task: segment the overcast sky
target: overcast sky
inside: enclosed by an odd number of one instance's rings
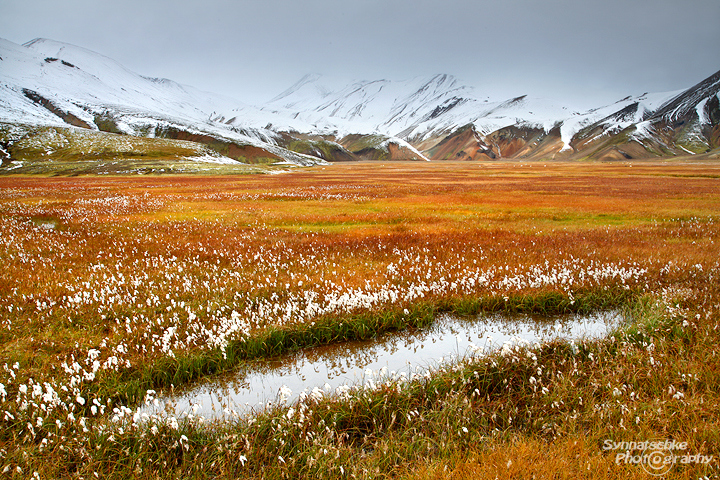
[[[613,101],[627,95],[687,88],[720,70],[720,0],[239,0],[120,0],[109,2],[97,0],[0,0],[0,37],[22,44],[39,36],[78,45],[109,56],[135,72],[148,76],[164,77],[253,103],[264,102],[287,88],[307,72],[358,79],[405,79],[447,72],[493,96],[532,94],[563,95],[589,101]]]

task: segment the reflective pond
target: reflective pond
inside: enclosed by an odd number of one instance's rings
[[[604,311],[586,315],[563,315],[550,317],[500,314],[465,317],[442,315],[430,327],[389,333],[364,341],[354,341],[306,349],[273,359],[253,362],[244,365],[234,372],[206,381],[192,389],[164,398],[159,398],[157,406],[144,410],[148,413],[172,412],[176,413],[192,411],[207,418],[219,418],[245,414],[262,409],[268,402],[295,401],[301,393],[309,394],[314,389],[320,389],[325,393],[335,392],[338,387],[361,384],[378,375],[408,375],[455,360],[460,356],[471,354],[476,355],[502,348],[506,342],[541,342],[560,337],[571,341],[602,336],[622,322],[623,318],[619,311]]]

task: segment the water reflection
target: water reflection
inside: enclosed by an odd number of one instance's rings
[[[408,375],[412,372],[446,362],[468,353],[487,352],[500,348],[509,341],[543,342],[557,337],[573,340],[601,336],[623,319],[618,311],[610,311],[584,315],[569,315],[546,317],[500,314],[466,318],[448,315],[441,316],[428,328],[389,333],[371,340],[350,342],[307,349],[270,360],[255,361],[243,366],[232,374],[210,380],[191,390],[170,398],[160,399],[160,405],[154,409],[178,412],[189,411],[195,405],[196,414],[216,418],[246,413],[260,408],[268,402],[278,400],[278,393],[284,386],[293,392],[286,396],[287,401],[293,401],[303,392],[308,393],[317,387],[327,393],[335,391],[338,386],[359,384],[368,378],[367,370],[398,374],[403,371]]]

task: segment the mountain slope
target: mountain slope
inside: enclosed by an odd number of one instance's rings
[[[579,131],[574,137],[571,143],[574,150],[583,153],[586,158],[629,158],[653,156],[668,156],[707,153],[720,146],[720,71],[685,91],[642,96],[638,100]]]

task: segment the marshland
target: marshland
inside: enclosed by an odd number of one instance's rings
[[[665,478],[715,478],[720,472],[720,347],[718,327],[720,316],[720,163],[674,160],[606,163],[461,163],[447,162],[349,163],[293,169],[277,175],[0,176],[0,472],[11,478],[657,478],[651,467],[620,461],[606,443],[673,439],[687,444],[685,452],[713,460],[672,464]],[[620,311],[624,320],[601,337],[506,343],[490,353],[459,355],[453,361],[401,375],[373,371],[372,381],[329,389],[313,389],[290,398],[284,390],[254,414],[212,418],[195,406],[162,415],[148,410],[159,398],[231,375],[251,363],[272,362],[283,355],[430,327],[446,313],[465,319],[493,315],[589,315],[604,311]]]

